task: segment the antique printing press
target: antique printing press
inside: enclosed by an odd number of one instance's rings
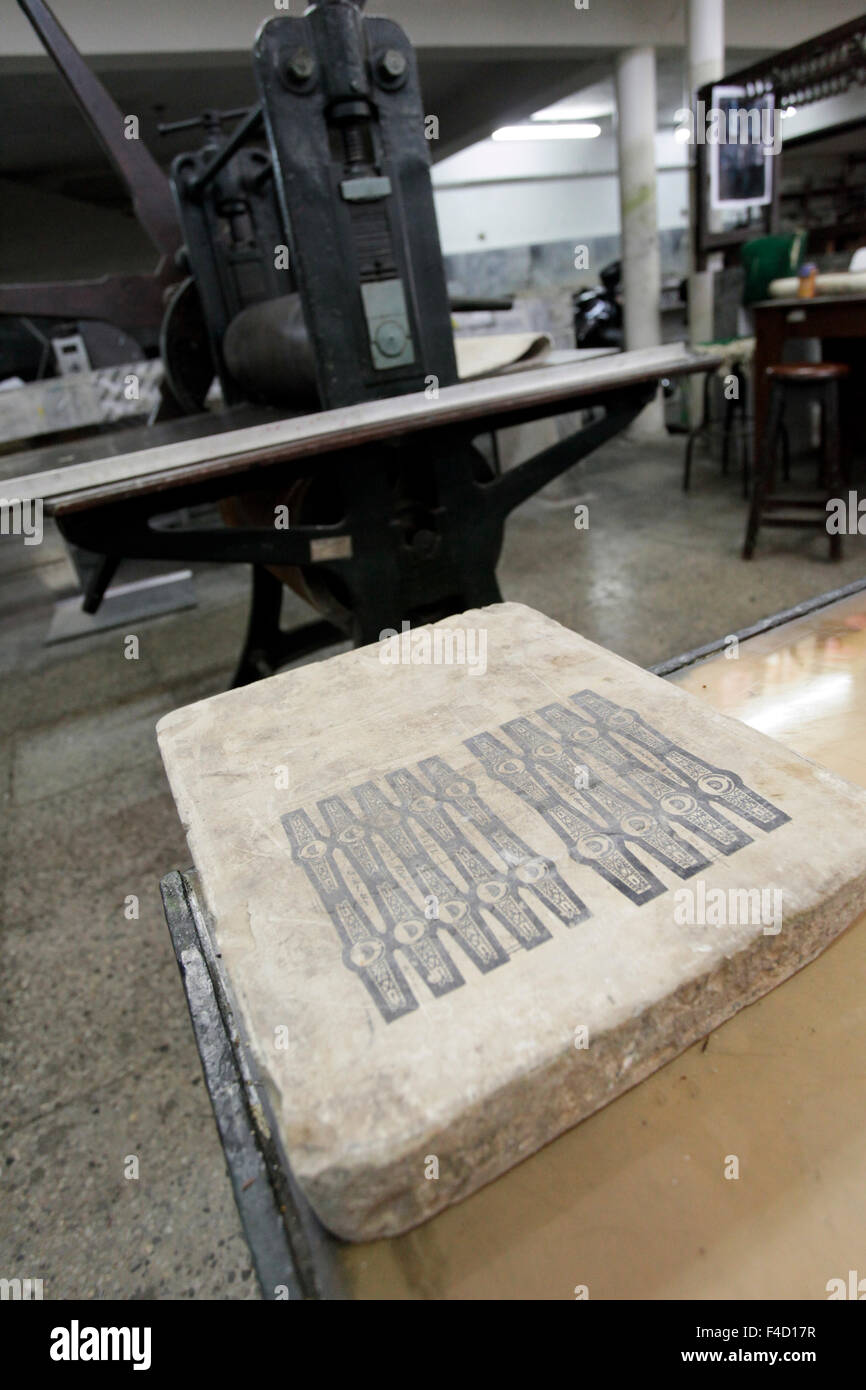
[[[458,383],[449,301],[434,211],[424,115],[414,51],[400,28],[390,20],[367,18],[351,0],[323,0],[300,17],[277,16],[262,24],[252,56],[260,103],[246,113],[204,113],[205,140],[203,148],[173,161],[170,194],[155,160],[120,137],[121,115],[42,0],[20,0],[129,185],[141,220],[162,253],[153,281],[169,298],[159,337],[166,376],[159,419],[200,412],[215,373],[229,408],[252,404],[287,415],[348,411],[363,403],[421,394],[434,405]],[[531,406],[497,397],[488,410],[448,410],[429,428],[383,439],[374,430],[317,455],[315,464],[268,455],[266,472],[239,469],[164,490],[157,481],[123,496],[99,486],[47,500],[68,543],[98,557],[85,589],[85,611],[95,611],[122,557],[252,563],[255,573],[249,634],[234,683],[244,683],[334,641],[372,642],[383,629],[437,618],[500,599],[496,570],[506,517],[515,506],[628,425],[651,399],[662,376],[710,368],[712,363],[660,348],[637,373],[626,368],[594,391],[580,378],[585,362]],[[475,442],[505,425],[602,405],[606,415],[503,476]],[[313,604],[317,620],[286,634],[278,625],[284,583]],[[219,503],[224,526],[163,525],[165,514],[205,502]],[[90,311],[110,315],[114,282],[105,281]],[[114,286],[119,320],[128,313],[131,290],[125,280]],[[22,289],[0,288],[0,311],[21,304]],[[59,300],[81,308],[81,286],[60,287]],[[287,530],[274,526],[277,513],[291,521]],[[156,424],[152,443],[160,443],[166,428]]]

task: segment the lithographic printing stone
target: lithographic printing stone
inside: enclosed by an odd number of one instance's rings
[[[176,710],[159,723],[162,752],[249,1046],[267,1082],[285,1150],[298,1181],[325,1226],[358,1241],[403,1231],[492,1179],[641,1079],[812,959],[866,908],[866,793],[524,606],[503,604],[466,614]]]

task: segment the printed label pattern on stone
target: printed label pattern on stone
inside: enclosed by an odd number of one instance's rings
[[[328,830],[324,836],[303,807],[282,817],[293,857],[311,881],[339,934],[346,966],[358,975],[386,1022],[416,1010],[418,1003],[400,960],[411,967],[435,998],[461,987],[466,980],[445,943],[452,940],[481,974],[502,967],[518,949],[533,950],[552,937],[537,909],[542,904],[567,928],[585,921],[591,912],[546,857],[535,852],[486,804],[471,781],[437,757],[386,775],[387,790],[371,781],[352,790],[353,802],[336,795],[316,803]],[[652,728],[637,713],[587,689],[570,697],[570,705],[552,704],[465,741],[489,778],[507,787],[542,818],[567,845],[570,857],[587,872],[587,893],[595,873],[639,906],[669,890],[653,868],[657,866],[683,880],[709,867],[713,856],[732,854],[754,838],[725,814],[727,810],[761,831],[773,831],[790,818],[746,786],[737,774],[711,765]]]

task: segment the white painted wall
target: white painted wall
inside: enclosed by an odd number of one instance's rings
[[[594,140],[505,142],[483,141],[434,165],[433,185],[444,254],[573,240],[576,245],[592,237],[620,234],[616,140],[610,119],[601,118],[602,135]],[[660,231],[688,226],[687,148],[677,142],[671,129],[656,133],[658,217]],[[857,86],[847,93],[809,106],[783,122],[782,133],[785,140],[825,127],[863,118],[866,94]]]
[[[486,140],[434,166],[434,193],[444,254],[572,240],[576,246],[594,237],[619,235],[620,225],[616,141],[608,121],[601,136],[591,141],[502,143]],[[659,228],[665,230],[688,225],[688,182],[685,148],[674,141],[672,132],[663,132],[656,137]]]

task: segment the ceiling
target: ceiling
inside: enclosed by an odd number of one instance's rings
[[[0,178],[23,180],[53,193],[105,205],[124,205],[124,191],[75,101],[49,60],[0,61]],[[502,58],[484,49],[473,55],[428,51],[418,55],[426,111],[439,115],[441,137],[432,150],[434,158],[442,158],[487,135],[506,116],[519,117],[564,94],[596,73],[597,54],[591,64],[545,54]],[[156,125],[193,116],[208,108],[232,109],[251,105],[256,98],[249,53],[235,55],[205,54],[190,58],[155,57],[152,64],[125,67],[116,62],[93,65],[122,112],[139,116],[142,140],[166,168],[175,155],[199,143],[196,131],[160,137]]]
[[[488,135],[495,126],[519,119],[552,102],[580,93],[581,101],[594,100],[613,106],[613,51],[593,48],[583,55],[484,49],[465,51],[425,49],[418,52],[425,110],[440,117],[440,139],[430,150],[437,161]],[[0,176],[38,185],[46,191],[102,205],[123,207],[124,191],[75,102],[49,59],[0,59]],[[93,65],[123,113],[139,115],[143,142],[166,168],[175,155],[197,144],[195,131],[161,138],[156,125],[193,116],[207,108],[231,109],[250,105],[256,96],[249,53],[206,53],[197,55],[155,55],[150,59],[95,59]],[[685,82],[682,52],[659,51],[657,65],[659,124],[671,124],[674,111],[682,105]],[[738,51],[729,53],[729,66],[736,66],[750,56]]]

